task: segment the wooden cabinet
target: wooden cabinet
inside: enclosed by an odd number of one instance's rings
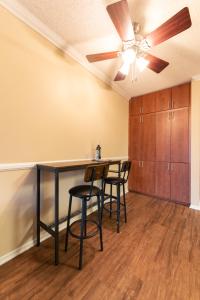
[[[135,161],[135,159],[132,163],[131,171],[129,179],[129,190],[131,191],[140,192],[145,194],[154,195],[155,191],[155,163],[153,162]]]
[[[160,198],[163,199],[170,199],[170,163],[166,162],[156,162],[155,165],[155,195]]]
[[[141,162],[142,174],[142,190],[144,194],[153,195],[155,194],[155,162],[151,162],[143,161]]]
[[[184,109],[176,110],[171,112],[171,161],[174,162],[189,162],[189,109],[187,108],[182,108]]]
[[[130,116],[131,115],[135,115],[151,113],[156,111],[156,94],[155,92],[153,93],[147,94],[143,96],[139,96],[131,99],[129,105]]]
[[[131,144],[130,147],[130,155],[132,160],[140,160],[141,152],[141,142],[142,138],[141,137],[142,133],[141,122],[141,117],[139,116],[131,116],[130,119],[130,134],[129,139]]]
[[[131,144],[130,147],[130,155],[131,159],[141,161],[154,161],[155,159],[155,137],[156,133],[155,128],[155,115],[149,114],[148,115],[136,116],[131,116],[130,119],[130,134],[129,139]]]
[[[133,98],[130,100],[129,107],[129,111],[130,115],[137,115],[141,113],[142,111],[142,109],[143,97],[141,96]]]
[[[171,113],[167,111],[168,112],[160,112],[156,114],[156,161],[165,162],[170,162],[170,133],[171,123],[170,116],[171,118]]]
[[[141,146],[140,151],[141,155],[140,156],[140,160],[145,161],[155,161],[155,156],[156,136],[155,118],[155,114],[149,114],[141,116]]]
[[[187,84],[180,85],[172,88],[172,109],[185,107],[189,107],[190,105],[190,83],[185,83]]]
[[[143,96],[142,108],[142,112],[143,114],[152,113],[156,111],[156,94],[155,92],[153,93],[147,94]]]
[[[133,162],[129,183],[130,190],[146,194],[153,195],[160,198],[167,199],[189,205],[189,142],[190,84],[185,84],[177,87],[170,88],[165,90],[137,97],[130,104],[129,157]]]
[[[129,189],[130,191],[143,192],[143,171],[142,166],[140,161],[132,160],[132,164],[130,173],[129,180],[128,185],[129,183]]]
[[[169,110],[171,107],[171,88],[167,88],[169,89],[166,89],[156,92],[156,111],[162,111]]]
[[[190,203],[189,190],[189,164],[185,163],[171,163],[171,200],[177,202],[188,204]]]

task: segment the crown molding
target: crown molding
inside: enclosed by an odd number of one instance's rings
[[[21,4],[16,0],[0,0],[0,4],[27,25],[40,34],[52,43],[58,48],[62,49],[62,51],[71,57],[81,65],[88,71],[111,87],[113,90],[128,100],[130,99],[130,95],[122,88],[116,83],[111,81],[107,75],[98,69],[93,65],[87,62],[86,58],[79,52],[75,48],[68,44],[66,48],[66,41],[57,34],[50,29],[27,9]]]
[[[192,77],[192,80],[197,81],[199,81],[200,79],[200,74],[198,75],[196,75]]]

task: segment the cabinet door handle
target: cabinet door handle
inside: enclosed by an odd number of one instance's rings
[[[143,168],[143,163],[144,163],[142,160],[142,166]]]
[[[170,103],[171,101],[169,99],[168,104],[168,109],[170,109]]]
[[[170,163],[168,163],[168,171],[170,171]]]
[[[141,118],[143,124],[144,120],[143,115]]]
[[[172,99],[172,108],[174,108],[174,101]]]

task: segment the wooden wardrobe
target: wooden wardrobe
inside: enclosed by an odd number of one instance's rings
[[[190,148],[189,144],[190,138],[190,83],[181,85],[133,98],[129,101],[129,158],[132,162],[132,167],[129,179],[129,190],[158,197],[162,199],[166,199],[188,205],[190,204],[190,187],[189,189],[190,167],[189,152]]]

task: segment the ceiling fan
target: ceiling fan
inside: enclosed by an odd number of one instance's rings
[[[90,62],[94,62],[116,58],[122,56],[123,63],[120,69],[114,79],[116,81],[124,80],[129,71],[131,65],[133,66],[132,71],[137,66],[141,72],[146,67],[157,73],[159,73],[169,65],[169,63],[148,53],[151,48],[163,42],[189,28],[192,24],[188,7],[184,8],[156,29],[146,36],[144,37],[139,34],[140,30],[140,25],[137,23],[132,23],[129,13],[127,0],[121,0],[121,1],[111,4],[106,7],[108,13],[122,41],[122,49],[119,51],[113,51],[109,52],[86,55],[87,60]]]

